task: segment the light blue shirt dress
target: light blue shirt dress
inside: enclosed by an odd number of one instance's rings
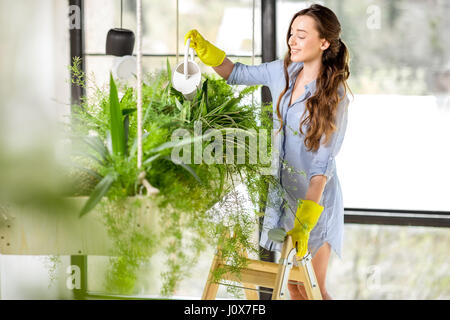
[[[337,129],[333,134],[328,144],[324,145],[325,134],[322,136],[320,148],[315,152],[307,151],[304,142],[304,136],[299,132],[300,119],[306,107],[306,100],[314,94],[316,87],[316,79],[305,86],[305,91],[292,105],[288,107],[294,86],[296,77],[303,66],[303,62],[293,62],[288,66],[289,86],[280,103],[280,112],[283,118],[283,129],[273,137],[272,163],[273,173],[279,184],[269,184],[268,197],[260,239],[260,245],[264,248],[271,251],[281,251],[282,243],[272,241],[268,237],[268,230],[275,228],[283,228],[287,231],[292,230],[299,199],[305,199],[310,180],[315,175],[326,175],[327,181],[320,202],[324,209],[316,225],[311,231],[308,244],[308,248],[313,258],[317,251],[325,242],[329,243],[336,254],[342,259],[342,248],[344,232],[344,216],[343,197],[337,173],[335,158],[341,148],[347,124],[349,99],[347,95],[340,101],[335,122]],[[275,133],[281,127],[276,111],[276,104],[281,93],[285,87],[285,81],[283,69],[283,59],[273,61],[251,66],[236,62],[226,84],[233,85],[265,85],[270,89],[273,103],[273,126]],[[340,98],[345,93],[342,84],[338,91]],[[302,129],[305,134],[308,129],[304,126]]]

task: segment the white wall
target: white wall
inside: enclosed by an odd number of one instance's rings
[[[60,115],[68,112],[70,97],[69,74],[67,68],[69,61],[68,5],[67,1],[53,0],[44,0],[40,1],[26,0],[12,1],[0,0],[0,33],[2,57],[0,61],[0,91],[1,95],[0,110],[2,116],[0,121],[1,127],[0,131],[3,141],[7,146],[16,148],[34,145],[38,139],[51,136],[54,125]]]
[[[30,150],[46,143],[54,150],[53,138],[58,136],[58,122],[69,110],[70,95],[69,74],[67,67],[69,63],[68,1],[54,0],[0,0],[0,44],[1,48],[0,73],[0,160],[6,160],[15,153],[31,156]],[[69,293],[55,286],[49,288],[50,282],[44,257],[0,255],[0,299],[48,299],[63,298]]]

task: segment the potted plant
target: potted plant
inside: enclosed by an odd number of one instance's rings
[[[77,165],[77,170],[72,173],[79,181],[76,196],[88,196],[80,213],[80,220],[94,210],[104,213],[106,227],[115,244],[115,250],[111,254],[111,269],[108,275],[109,290],[124,293],[132,292],[136,279],[136,270],[158,250],[164,252],[166,259],[162,295],[171,295],[179,281],[189,274],[190,269],[207,246],[221,244],[223,257],[232,267],[232,271],[238,273],[245,260],[239,254],[238,248],[256,253],[258,246],[251,242],[251,237],[258,223],[257,214],[239,206],[242,201],[236,189],[238,184],[244,184],[255,207],[261,202],[265,202],[266,185],[270,182],[274,182],[273,177],[262,172],[271,164],[246,161],[240,164],[235,157],[240,149],[247,159],[259,152],[259,145],[252,149],[249,142],[230,139],[228,134],[238,132],[257,132],[263,130],[271,132],[270,105],[257,106],[243,102],[258,86],[248,87],[238,93],[224,81],[205,74],[203,84],[192,101],[187,100],[171,86],[169,61],[166,69],[147,75],[143,85],[143,171],[138,170],[136,163],[136,96],[134,88],[126,85],[117,85],[111,75],[109,90],[97,89],[94,99],[86,99],[73,117],[71,128],[76,145],[73,160]],[[196,151],[200,146],[202,156],[207,149],[215,162],[196,161]],[[75,81],[84,86],[84,75],[77,69],[78,63],[75,59],[72,69]],[[182,131],[185,135],[184,139],[173,140],[174,133]],[[182,151],[184,162],[173,156],[175,150]],[[212,149],[212,137],[216,143],[222,139],[226,144],[215,143]],[[235,233],[233,238],[224,237],[230,233]],[[137,223],[150,219],[152,223]],[[123,93],[119,100],[119,92]]]

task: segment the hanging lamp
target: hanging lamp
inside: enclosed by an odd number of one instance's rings
[[[106,54],[115,56],[111,70],[114,78],[120,80],[126,81],[133,78],[136,74],[136,66],[137,62],[135,57],[133,55],[132,56],[135,42],[135,36],[132,30],[125,29],[122,27],[123,17],[123,0],[121,0],[120,21],[120,28],[116,28],[109,30],[106,42]]]
[[[116,28],[110,29],[107,35],[106,46],[106,55],[112,55],[121,57],[124,56],[131,56],[133,53],[135,38],[133,31],[126,29],[122,29],[123,13],[123,0],[121,0],[120,28]]]

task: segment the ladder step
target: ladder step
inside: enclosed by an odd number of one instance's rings
[[[231,272],[227,272],[223,274],[222,279],[232,281],[240,282],[250,284],[257,285],[270,288],[274,288],[275,284],[276,277],[276,273],[254,270],[247,268],[241,268],[240,271],[240,277],[239,277]],[[219,264],[219,269],[227,266],[223,264]]]
[[[270,288],[274,288],[275,284],[276,277],[279,268],[279,264],[273,262],[269,262],[250,259],[248,259],[248,263],[247,267],[241,269],[241,280],[237,279],[236,275],[235,275],[230,272],[224,274],[223,278],[228,277],[226,280],[241,282],[257,285]],[[306,280],[305,275],[298,266],[292,268],[289,277],[290,281],[300,282],[304,283]],[[220,263],[218,267],[223,268],[227,267],[227,265]]]
[[[287,259],[292,259],[292,241],[290,236],[287,236],[284,242],[281,257],[280,263],[271,262],[249,259],[245,251],[242,252],[243,258],[248,259],[245,263],[246,267],[239,268],[239,275],[230,271],[223,273],[220,279],[223,280],[241,283],[246,295],[247,299],[252,300],[258,299],[256,286],[259,286],[273,289],[272,299],[278,300],[285,298],[283,294],[286,290],[285,283],[302,283],[307,293],[309,299],[322,299],[319,287],[316,285],[311,285],[317,283],[310,259],[298,261],[299,265],[294,267],[290,264],[286,264]],[[208,279],[203,292],[202,299],[208,300],[215,299],[219,284],[228,285],[223,283],[212,283],[212,272],[218,269],[232,270],[230,265],[225,264],[221,259],[220,254],[220,247],[218,247],[217,252],[212,262]],[[284,277],[289,271],[288,280]]]

